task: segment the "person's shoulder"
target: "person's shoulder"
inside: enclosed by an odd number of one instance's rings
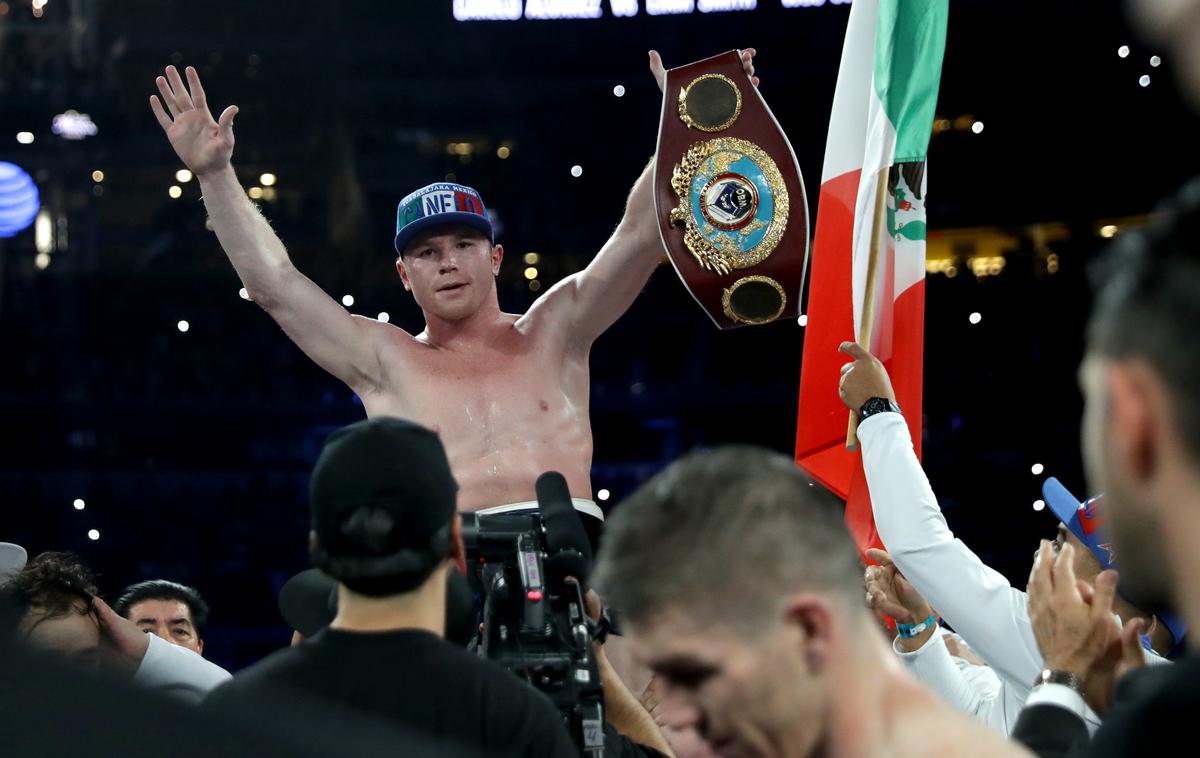
[[[1191,739],[1193,714],[1200,708],[1200,661],[1183,659],[1174,666],[1155,667],[1128,675],[1123,679],[1139,678],[1136,686],[1118,687],[1117,699],[1091,743],[1089,755],[1100,756],[1140,755],[1148,744],[1187,744]]]
[[[214,689],[205,699],[206,704],[233,700],[255,696],[260,689],[274,687],[291,672],[303,666],[309,652],[303,645],[278,650],[252,665],[235,673],[233,677]]]
[[[423,347],[416,336],[398,325],[390,323],[390,316],[384,312],[377,317],[373,317],[356,314],[352,314],[355,324],[375,341],[378,345],[400,349],[407,349]]]
[[[520,682],[510,673],[494,662],[480,657],[443,639],[427,640],[428,647],[427,654],[436,661],[437,665],[453,671],[460,672],[463,676],[487,682],[500,682],[499,686],[504,687],[511,683],[521,686]]]
[[[534,301],[524,314],[503,314],[507,316],[514,316],[516,328],[527,334],[537,330],[544,330],[558,326],[565,326],[573,314],[572,308],[578,292],[576,275],[571,275],[554,284]]]
[[[1169,713],[1180,716],[1194,712],[1200,705],[1200,656],[1191,655],[1177,661],[1175,665],[1148,667],[1128,674],[1119,681],[1117,687],[1116,702],[1107,722],[1119,722],[1123,719],[1144,720],[1152,714],[1156,723]],[[1185,717],[1181,723],[1188,724]]]
[[[546,709],[552,713],[558,713],[549,698],[544,694],[495,662],[478,657],[443,640],[437,652],[441,659],[437,663],[450,671],[454,671],[463,681],[472,680],[488,693],[489,704],[506,705],[525,708]]]
[[[528,682],[521,681],[512,673],[491,662],[480,660],[480,703],[492,744],[515,747],[519,753],[528,756],[575,756],[578,752],[564,724],[562,715],[548,696]]]
[[[963,745],[972,745],[972,755],[987,756],[1024,756],[1025,752],[1003,737],[999,732],[968,716],[955,710],[913,681],[893,682],[890,689],[896,696],[888,699],[890,713],[883,716],[889,726],[886,731],[889,741],[896,745],[925,745],[930,755],[951,755]]]

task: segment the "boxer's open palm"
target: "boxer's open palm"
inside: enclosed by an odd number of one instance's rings
[[[151,108],[175,151],[187,167],[198,176],[213,172],[229,165],[234,145],[233,120],[238,111],[237,106],[229,106],[221,114],[219,120],[214,119],[208,107],[205,94],[196,70],[190,66],[186,68],[187,84],[185,84],[174,66],[167,66],[165,77],[157,77],[156,83],[162,98],[151,96],[150,101]]]
[[[665,86],[666,70],[659,53],[654,50],[649,50],[649,57],[650,68],[660,90]],[[755,74],[753,59],[756,54],[756,49],[751,48],[738,51],[742,62],[744,71],[751,80],[753,86],[758,87],[760,80]]]

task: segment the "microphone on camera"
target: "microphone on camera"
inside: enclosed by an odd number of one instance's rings
[[[564,575],[575,576],[586,590],[593,559],[590,542],[583,524],[573,504],[565,478],[559,472],[546,472],[536,480],[535,487],[538,504],[546,534],[546,542],[552,567]]]

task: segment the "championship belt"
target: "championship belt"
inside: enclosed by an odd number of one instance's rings
[[[809,239],[807,202],[798,164],[789,142],[760,94],[744,72],[739,52],[733,51],[667,71],[654,180],[656,209],[661,234],[673,266],[691,294],[720,329],[767,323],[798,314]]]

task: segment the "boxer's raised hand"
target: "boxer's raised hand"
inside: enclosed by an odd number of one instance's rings
[[[205,93],[196,70],[190,66],[186,68],[187,84],[182,80],[175,66],[167,66],[164,76],[157,77],[156,82],[162,101],[156,96],[150,96],[151,108],[175,151],[187,167],[199,177],[229,166],[234,145],[233,120],[238,111],[237,106],[228,106],[215,121],[207,105]]]
[[[649,62],[651,70],[661,91],[665,85],[666,71],[658,51],[652,50],[649,53]],[[759,86],[759,78],[754,73],[753,59],[756,54],[755,48],[748,48],[740,51],[740,55],[743,65],[743,69],[755,87]]]

